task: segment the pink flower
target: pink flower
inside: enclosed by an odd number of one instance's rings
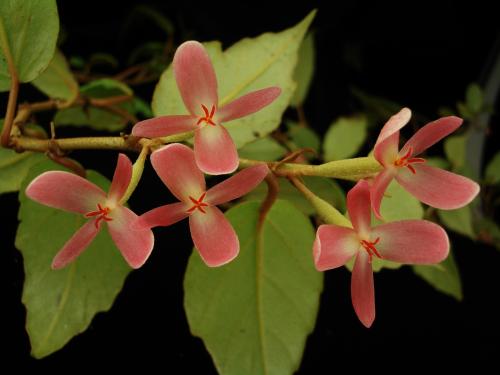
[[[462,123],[462,119],[454,116],[444,117],[429,123],[417,131],[405,144],[402,149],[398,152],[399,136],[399,130],[409,122],[412,112],[407,108],[403,108],[400,112],[390,118],[381,131],[374,148],[374,157],[383,165],[384,170],[375,177],[371,190],[371,203],[376,216],[381,219],[380,206],[385,190],[393,178],[409,192],[422,202],[434,207],[442,209],[454,209],[462,207],[472,201],[479,191],[478,184],[467,178],[441,169],[425,165],[425,159],[417,156],[434,144],[457,129]]]
[[[356,257],[351,280],[351,294],[353,306],[359,319],[366,327],[370,327],[375,317],[375,302],[373,276],[371,261],[374,256],[383,259],[400,263],[415,264],[431,264],[440,262],[447,257],[449,250],[449,241],[446,233],[439,225],[423,220],[407,220],[388,223],[372,228],[370,224],[371,217],[369,184],[364,180],[360,180],[347,194],[347,208],[354,229],[333,225],[322,225],[318,228],[314,244],[313,251],[316,268],[321,271],[339,267],[347,263],[351,258]]]
[[[89,219],[66,243],[55,257],[52,263],[52,269],[61,269],[78,257],[90,244],[105,223],[113,240],[125,259],[131,267],[138,268],[144,264],[153,249],[154,241],[153,232],[149,229],[131,230],[130,224],[138,218],[136,214],[119,203],[126,191],[130,182],[132,174],[132,164],[126,155],[120,153],[108,196],[100,187],[83,178],[68,172],[58,171],[45,172],[33,180],[26,189],[26,196],[44,205],[80,214]]]
[[[216,205],[230,201],[246,194],[259,184],[268,173],[267,165],[263,164],[245,169],[206,191],[205,178],[196,165],[194,152],[188,147],[180,144],[170,144],[153,153],[151,157],[151,163],[159,176],[172,193],[180,202],[161,206],[143,214],[135,224],[138,228],[161,226],[168,226],[189,216],[189,223],[192,239],[202,258],[209,267],[219,266],[229,262],[236,257],[239,251],[239,243],[237,235],[229,222]]]
[[[214,175],[232,173],[237,169],[239,161],[235,145],[227,130],[223,127],[222,123],[246,116],[258,111],[272,102],[280,95],[281,91],[280,87],[270,87],[249,93],[219,108],[218,103],[217,81],[214,69],[204,47],[199,42],[193,41],[184,42],[177,50],[173,60],[173,68],[176,82],[185,105],[190,115],[181,115],[163,116],[139,122],[133,127],[132,135],[143,137],[160,137],[195,130],[194,141],[195,156],[197,165],[203,172]]]

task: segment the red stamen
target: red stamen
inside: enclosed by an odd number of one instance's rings
[[[405,155],[399,158],[394,161],[394,165],[398,167],[406,167],[412,172],[410,173],[416,174],[416,170],[415,169],[411,164],[416,163],[421,163],[425,162],[425,159],[421,158],[410,158],[412,154],[414,148],[410,147],[409,146],[408,150]]]
[[[187,211],[188,213],[192,213],[197,209],[203,213],[206,213],[206,211],[202,208],[210,206],[208,204],[203,202],[204,197],[205,199],[206,193],[205,191],[198,199],[192,198],[194,197],[189,196],[189,198],[193,204],[193,206],[189,209]]]
[[[112,221],[113,219],[106,216],[110,213],[111,209],[108,207],[103,207],[98,202],[97,206],[98,210],[89,212],[84,215],[84,216],[88,218],[92,217],[97,216],[97,217],[94,223],[96,228],[99,228],[99,224],[101,220],[108,221]]]
[[[216,108],[215,105],[212,105],[210,112],[207,107],[205,105],[201,104],[201,106],[205,115],[204,117],[200,117],[197,122],[197,125],[199,125],[203,122],[205,122],[210,125],[214,126],[216,125],[214,121],[213,122],[213,117],[215,113]]]
[[[361,244],[367,252],[369,256],[369,264],[370,262],[371,264],[373,255],[377,256],[378,258],[382,259],[382,257],[378,251],[375,246],[380,240],[380,237],[377,237],[376,240],[371,242],[366,240],[361,240],[360,242]]]

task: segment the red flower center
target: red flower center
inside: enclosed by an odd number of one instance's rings
[[[210,125],[214,126],[216,125],[213,121],[213,117],[215,113],[215,105],[212,105],[210,112],[206,106],[202,104],[201,106],[204,112],[205,116],[198,119],[197,125],[200,125],[200,123],[204,122]]]
[[[375,241],[371,242],[372,241],[362,240],[360,242],[361,244],[367,252],[369,256],[369,264],[370,262],[371,264],[373,255],[377,256],[378,258],[382,259],[382,257],[378,251],[377,250],[375,246],[380,240],[380,237],[377,237]]]
[[[191,213],[192,213],[197,210],[198,210],[205,214],[206,212],[204,209],[204,207],[210,206],[208,204],[203,202],[204,197],[205,199],[206,192],[204,192],[198,199],[192,198],[194,197],[189,196],[189,198],[193,204],[193,206],[186,212]]]
[[[412,153],[413,151],[412,147],[409,147],[407,153],[403,156],[399,158],[394,161],[394,165],[398,167],[407,167],[413,174],[417,174],[415,168],[410,164],[415,163],[421,163],[425,162],[425,159],[421,158],[411,158]]]
[[[97,206],[98,210],[89,212],[84,215],[88,218],[92,217],[97,216],[95,223],[96,228],[98,228],[101,220],[108,221],[112,221],[113,219],[107,216],[110,212],[112,210],[108,207],[102,207],[101,204],[97,204]]]

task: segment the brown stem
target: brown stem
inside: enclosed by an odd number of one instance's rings
[[[266,217],[268,213],[272,207],[278,196],[279,190],[279,185],[278,180],[274,173],[271,172],[266,176],[265,181],[267,185],[267,193],[266,197],[262,203],[259,212],[259,216],[257,226],[257,230],[259,234],[264,223]]]
[[[9,63],[9,69],[11,76],[11,84],[8,101],[6,113],[3,127],[1,137],[1,145],[4,147],[8,147],[9,145],[11,131],[17,104],[17,100],[19,89],[19,83],[15,68],[12,72]]]
[[[300,105],[297,105],[296,109],[299,121],[299,125],[303,127],[309,127],[309,125],[307,119],[305,115],[305,110],[304,112],[303,104],[298,104]]]

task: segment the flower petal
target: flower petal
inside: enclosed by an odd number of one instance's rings
[[[173,68],[176,82],[185,105],[191,114],[197,116],[202,114],[202,104],[209,108],[218,104],[217,89],[217,81],[214,69],[209,57],[202,44],[196,41],[187,41],[178,47],[173,60]]]
[[[347,207],[350,219],[356,232],[363,236],[368,236],[370,229],[371,216],[370,195],[370,189],[367,181],[361,180],[347,193]]]
[[[377,218],[382,219],[380,211],[381,203],[385,192],[388,186],[394,177],[393,169],[385,169],[376,176],[370,188],[370,194],[371,206],[374,213]]]
[[[216,175],[232,173],[237,169],[239,162],[238,154],[234,142],[226,129],[222,126],[218,125],[214,126],[210,125],[206,125],[195,133],[194,146],[196,161],[199,168],[204,172],[208,174]]]
[[[412,156],[416,156],[454,131],[459,127],[460,127],[463,121],[461,118],[454,116],[447,116],[449,117],[444,117],[429,123],[418,130],[406,143],[400,152],[400,155],[405,155],[410,147],[412,148]]]
[[[141,121],[135,124],[132,130],[132,135],[140,137],[145,137],[149,138],[162,137],[194,130],[196,127],[197,118],[191,115],[172,115],[168,116],[161,116]]]
[[[170,144],[152,153],[151,158],[152,165],[158,175],[175,197],[182,201],[190,202],[189,196],[198,199],[205,191],[206,187],[204,177],[196,164],[194,153],[189,147],[181,144]]]
[[[409,192],[422,202],[434,207],[442,209],[454,209],[462,207],[471,202],[479,192],[479,185],[475,182],[467,178],[444,170],[419,163],[412,164],[416,172],[415,175],[406,168],[400,168],[395,177],[398,182]]]
[[[359,240],[355,231],[349,228],[332,225],[322,225],[318,228],[313,248],[313,253],[315,265],[318,271],[323,271],[336,268],[342,266],[356,254],[360,246]]]
[[[394,115],[386,122],[379,135],[374,148],[374,156],[381,164],[385,166],[395,160],[398,154],[399,144],[399,130],[407,124],[411,117],[411,111],[407,108],[403,108],[401,111]]]
[[[132,175],[132,164],[129,158],[124,154],[120,153],[118,159],[108,196],[109,199],[118,202],[125,193],[130,183]]]
[[[206,213],[196,212],[189,217],[189,221],[191,234],[195,247],[199,250],[200,255],[206,264],[211,267],[220,266],[229,262],[235,258],[239,252],[239,240],[233,228],[222,212],[216,207],[206,207]]]
[[[445,230],[438,225],[428,221],[422,220],[405,220],[380,225],[372,229],[372,238],[380,238],[376,247],[382,258],[399,263],[414,264],[428,264],[439,263],[447,257],[449,250],[449,241]]]
[[[375,318],[375,300],[373,274],[371,265],[368,261],[368,254],[364,251],[360,251],[357,256],[352,273],[351,282],[351,298],[354,309],[359,319],[364,326],[368,328],[371,326]]]
[[[43,173],[32,181],[26,189],[26,195],[30,198],[42,204],[52,207],[72,212],[84,214],[96,209],[98,203],[105,200],[106,194],[98,187],[89,181],[72,173],[60,171],[50,171]]]
[[[185,202],[179,202],[158,207],[147,212],[141,215],[132,225],[133,229],[150,228],[161,226],[168,226],[173,224],[185,218],[189,215],[188,211],[189,207]]]
[[[205,201],[215,206],[216,205],[227,202],[240,197],[246,194],[252,190],[265,178],[269,171],[269,170],[266,164],[261,164],[247,168],[246,168],[229,178],[216,185],[207,191],[207,193]]]
[[[270,87],[260,90],[254,91],[240,97],[224,106],[219,109],[217,117],[220,122],[226,122],[249,115],[256,112],[270,104],[281,94],[281,89],[278,87]]]
[[[152,232],[149,228],[145,229],[132,229],[131,224],[137,220],[138,216],[128,208],[120,206],[114,209],[109,216],[113,219],[107,222],[110,235],[118,248],[129,265],[133,268],[138,268],[142,266],[151,254],[154,244],[154,237]]]
[[[95,226],[95,220],[89,220],[71,237],[53,259],[52,264],[52,269],[61,269],[74,260],[86,249],[101,229]]]

